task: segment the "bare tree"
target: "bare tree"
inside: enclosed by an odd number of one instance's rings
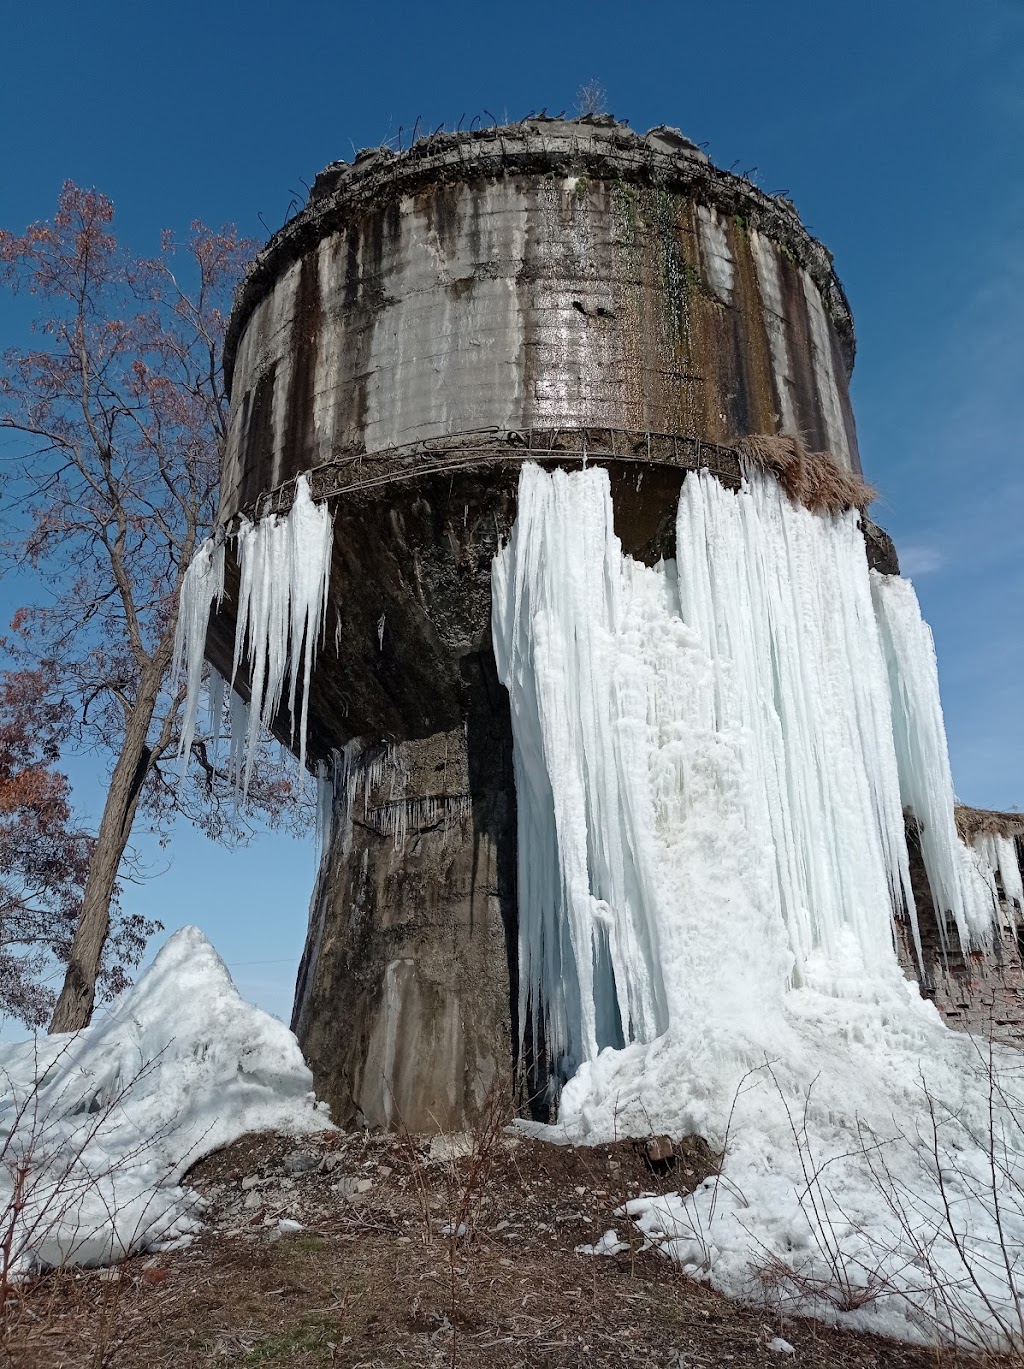
[[[94,839],[74,818],[67,778],[56,768],[63,738],[71,721],[69,708],[55,693],[48,671],[27,669],[0,674],[0,1015],[10,1016],[33,1028],[44,1025],[55,1008],[56,994],[49,985],[56,968],[67,961],[78,920]],[[126,986],[128,968],[138,963],[148,938],[161,924],[121,910],[115,893],[111,908],[111,929],[100,971],[100,991],[110,997]]]
[[[167,768],[177,749],[183,693],[169,678],[181,580],[198,544],[213,523],[220,453],[229,413],[220,359],[227,302],[252,247],[229,228],[216,232],[196,222],[183,246],[166,231],[156,259],[136,258],[122,249],[113,233],[113,205],[105,195],[65,183],[52,221],[33,225],[21,236],[0,230],[0,279],[39,302],[35,348],[6,353],[0,368],[0,427],[17,434],[7,518],[12,554],[48,587],[49,603],[18,611],[12,650],[49,671],[74,717],[71,741],[113,758],[105,804],[93,847],[64,983],[50,1026],[51,1031],[75,1030],[89,1021],[110,920],[110,905],[133,823],[142,808],[162,832],[178,811],[198,819],[212,835],[245,835],[226,794],[223,774],[198,736],[187,780],[181,786]],[[249,802],[278,820],[286,816],[300,786],[279,768],[260,766]]]

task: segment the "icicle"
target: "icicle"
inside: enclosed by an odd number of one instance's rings
[[[247,737],[249,733],[250,709],[245,700],[232,690],[229,697],[229,721],[230,733],[229,756],[229,780],[236,793],[236,799],[240,792],[243,768],[245,763]]]
[[[314,504],[306,476],[296,481],[295,499],[286,521],[288,544],[290,623],[289,641],[291,666],[289,692],[289,709],[292,720],[292,740],[295,736],[295,707],[301,655],[302,701],[299,725],[299,770],[305,767],[310,679],[317,649],[325,630],[333,539],[333,523],[327,504]]]
[[[887,666],[902,801],[919,823],[922,855],[933,897],[940,934],[945,937],[945,913],[952,915],[963,951],[988,945],[991,939],[996,909],[993,894],[978,865],[978,861],[959,838],[954,815],[954,794],[939,693],[938,674],[931,631],[922,618],[914,589],[909,581],[871,571],[872,594]]]
[[[218,755],[221,736],[225,694],[227,683],[215,668],[210,667],[207,684],[208,712],[208,723],[211,734],[211,760],[216,761]]]
[[[993,900],[998,901],[1000,892],[996,885],[996,875],[1012,918],[1014,903],[1017,907],[1017,916],[1024,914],[1024,884],[1013,838],[983,831],[974,837],[972,844],[991,888]]]
[[[322,863],[325,853],[329,850],[333,833],[333,812],[336,793],[336,753],[330,762],[318,761],[316,769],[316,804],[315,813],[314,844],[318,865]]]
[[[250,701],[244,736],[236,730],[242,719],[240,706],[232,699],[231,771],[245,796],[259,739],[270,727],[284,703],[285,676],[293,746],[297,738],[299,767],[305,768],[310,679],[318,645],[324,634],[332,547],[332,520],[327,506],[314,504],[305,474],[296,480],[293,504],[286,516],[271,515],[254,524],[243,520],[234,538],[240,578],[231,680],[233,686],[245,661],[250,666]],[[224,546],[208,541],[201,548],[184,579],[175,655],[176,669],[185,665],[188,691],[182,733],[182,753],[186,755],[194,730],[210,605],[224,593]],[[214,684],[210,708],[223,698],[222,687]],[[301,687],[301,706],[296,710]]]
[[[203,673],[205,647],[211,609],[215,601],[219,604],[224,592],[224,547],[207,538],[200,546],[183,577],[171,670],[172,679],[185,671],[186,697],[181,724],[179,755],[187,766],[193,741]]]

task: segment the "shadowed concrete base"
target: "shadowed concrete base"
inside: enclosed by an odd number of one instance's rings
[[[468,691],[473,706],[465,726],[424,739],[365,749],[355,762],[349,785],[339,785],[333,836],[318,878],[297,989],[293,1027],[335,1121],[422,1131],[461,1130],[481,1112],[494,1085],[511,1092],[515,1068],[515,814],[507,699],[493,674],[493,662],[476,658],[466,664],[477,685]]]

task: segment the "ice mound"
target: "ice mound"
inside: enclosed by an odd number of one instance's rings
[[[180,1181],[195,1160],[248,1132],[271,1130],[308,1134],[331,1126],[324,1107],[315,1103],[311,1076],[294,1037],[284,1024],[241,998],[222,960],[199,929],[187,926],[172,936],[136,984],[85,1030],[0,1047],[0,1236],[12,1233],[10,1262],[15,1273],[60,1264],[100,1265],[137,1251],[185,1243],[202,1224],[203,1200]]]

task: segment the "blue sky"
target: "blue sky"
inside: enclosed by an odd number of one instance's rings
[[[282,224],[294,195],[326,163],[396,136],[488,111],[501,121],[539,109],[573,111],[578,86],[595,76],[607,90],[609,110],[639,129],[666,122],[707,143],[712,159],[792,196],[808,227],[831,247],[854,310],[859,342],[853,394],[866,473],[881,493],[873,515],[893,534],[935,633],[954,773],[960,798],[980,806],[1024,806],[1024,565],[1021,554],[1024,519],[1024,2],[1018,0],[775,3],[470,5],[454,0],[444,6],[214,0],[160,6],[109,0],[52,0],[36,7],[0,0],[5,76],[0,88],[0,224],[14,229],[50,214],[64,178],[95,186],[115,199],[121,235],[139,252],[155,248],[160,228],[232,221],[253,237]],[[128,899],[172,927],[197,920],[229,961],[244,992],[286,1017],[313,875],[310,846],[270,835],[245,850],[227,853],[181,831],[151,863],[169,867]],[[94,757],[72,768],[83,807],[95,806],[100,792]],[[18,343],[25,313],[1,300],[0,347]],[[3,613],[25,593],[9,584],[0,589]]]

